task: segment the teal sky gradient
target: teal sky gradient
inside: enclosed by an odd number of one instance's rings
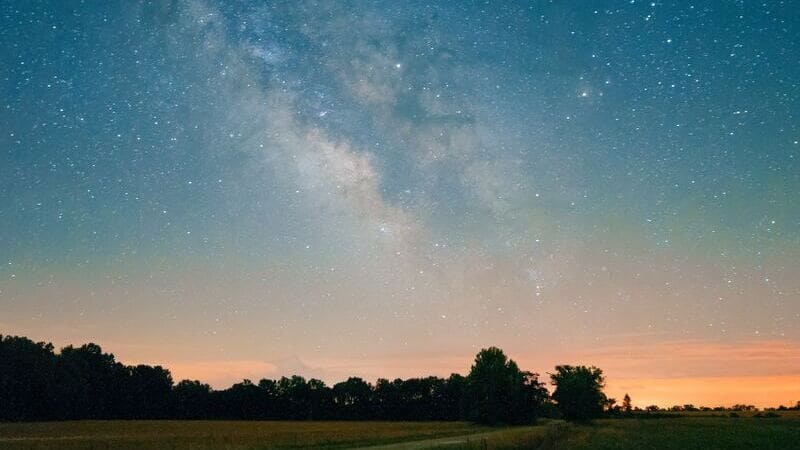
[[[0,8],[0,190],[0,331],[68,344],[92,340],[129,359],[186,366],[207,360],[241,369],[215,375],[219,384],[243,377],[242,367],[272,367],[276,374],[296,370],[336,377],[355,358],[366,376],[392,376],[386,357],[398,361],[465,355],[492,344],[511,349],[542,372],[559,358],[632,338],[631,361],[646,353],[646,346],[690,342],[700,348],[774,345],[795,350],[800,342],[800,66],[797,62],[800,19],[792,2],[593,2],[581,5],[556,2],[453,3],[449,2],[6,2]],[[745,358],[732,362],[737,376],[800,374],[800,359],[793,353],[786,364],[756,375]],[[621,359],[613,359],[608,373],[623,378]],[[716,372],[712,367],[686,368],[691,377]]]

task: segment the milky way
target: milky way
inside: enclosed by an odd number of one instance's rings
[[[478,348],[499,345],[526,369],[544,372],[557,363],[597,364],[608,372],[610,388],[634,392],[634,403],[692,401],[698,386],[750,383],[780,386],[769,393],[748,392],[750,403],[790,402],[800,397],[800,19],[795,2],[446,2],[3,2],[0,11],[0,331],[65,344],[96,341],[123,360],[165,364],[178,376],[205,379],[220,387],[242,378],[298,373],[334,381],[353,373],[369,378],[464,372]],[[733,401],[722,390],[707,402]]]

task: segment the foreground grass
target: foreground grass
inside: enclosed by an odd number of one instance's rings
[[[740,417],[736,418],[694,414],[654,419],[636,418],[598,420],[592,425],[569,424],[562,421],[543,421],[537,426],[503,428],[488,428],[460,422],[235,422],[161,421],[145,422],[129,421],[69,422],[22,424],[0,424],[0,448],[12,450],[66,449],[177,450],[241,450],[311,448],[344,448],[380,446],[387,450],[414,450],[432,448],[461,449],[541,449],[614,450],[629,449],[800,449],[800,414],[787,413],[775,418]]]
[[[289,448],[348,448],[463,435],[485,431],[485,427],[459,422],[311,422],[185,421],[82,421],[78,422],[56,422],[52,423],[0,424],[0,448],[11,450],[35,450],[54,449],[77,450],[102,450],[109,449],[132,450],[250,450]]]
[[[447,448],[474,449],[531,449],[548,450],[553,449],[598,450],[647,449],[704,449],[746,450],[757,449],[800,449],[800,416],[792,413],[779,418],[729,417],[714,417],[707,415],[653,419],[640,419],[636,418],[599,420],[590,425],[569,424],[559,421],[552,421],[535,427],[513,428],[484,440],[468,442]]]

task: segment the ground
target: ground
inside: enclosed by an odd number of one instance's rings
[[[498,428],[490,428],[459,422],[312,422],[136,421],[102,421],[0,424],[0,448],[11,450],[67,449],[72,450],[130,449],[145,450],[245,450],[311,448],[327,448],[332,449],[362,447],[387,450],[439,448],[458,449],[779,449],[800,449],[800,413],[785,412],[775,418],[757,418],[749,414],[733,417],[694,414],[680,417],[599,420],[590,425],[575,425],[556,420],[544,420],[534,426]]]

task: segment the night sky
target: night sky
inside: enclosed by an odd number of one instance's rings
[[[466,372],[478,349],[496,344],[526,368],[543,374],[560,363],[596,364],[605,370],[612,397],[630,392],[635,404],[794,404],[800,397],[800,5],[791,1],[396,2],[198,2],[3,1],[0,15],[0,331],[64,345],[95,341],[124,361],[164,364],[179,378],[199,378],[221,388],[239,380],[299,373],[338,382],[349,375],[399,377]]]

